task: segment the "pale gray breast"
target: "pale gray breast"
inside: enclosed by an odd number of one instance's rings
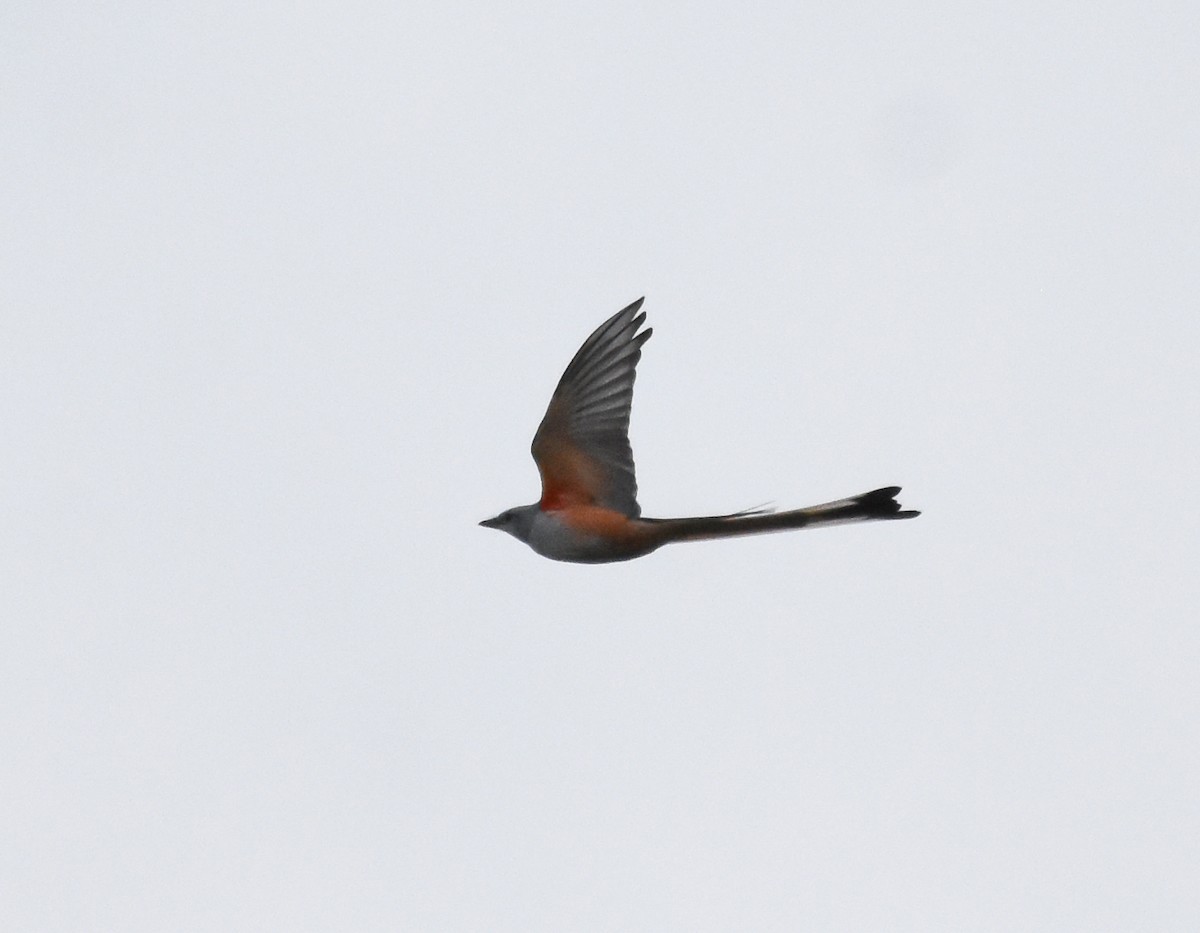
[[[610,559],[611,545],[604,538],[579,532],[567,526],[553,512],[541,512],[535,517],[528,542],[531,548],[543,556],[553,559],[566,561],[587,562]]]

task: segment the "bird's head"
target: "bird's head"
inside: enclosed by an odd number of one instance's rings
[[[509,509],[492,518],[481,521],[480,526],[504,531],[512,535],[522,542],[528,542],[531,533],[534,518],[540,507],[538,503]]]

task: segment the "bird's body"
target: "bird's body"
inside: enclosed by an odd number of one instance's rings
[[[593,563],[627,559],[643,555],[658,546],[652,541],[645,522],[602,507],[585,505],[561,510],[543,510],[539,504],[530,507],[534,513],[528,543],[535,552],[553,559],[583,563]]]
[[[710,539],[793,529],[811,525],[915,517],[920,512],[902,511],[895,499],[900,487],[888,487],[818,506],[782,512],[754,511],[728,515],[675,519],[641,518],[628,431],[633,385],[642,346],[653,331],[638,331],[645,318],[641,298],[602,324],[584,343],[564,372],[533,442],[532,452],[543,481],[541,501],[509,510],[480,524],[509,532],[541,555],[561,562],[598,563],[633,559],[675,541]]]

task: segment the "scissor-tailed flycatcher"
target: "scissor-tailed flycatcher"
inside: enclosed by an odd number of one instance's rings
[[[888,487],[809,508],[779,512],[760,510],[716,516],[674,519],[641,518],[628,431],[636,366],[651,329],[638,332],[646,313],[638,313],[644,299],[639,299],[602,324],[582,345],[560,379],[531,447],[542,478],[542,497],[538,503],[515,507],[479,524],[504,530],[548,559],[586,563],[620,561],[642,556],[670,542],[728,537],[855,521],[914,518],[919,511],[902,511],[895,497],[901,488]]]

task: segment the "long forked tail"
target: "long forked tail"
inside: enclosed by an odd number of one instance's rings
[[[661,527],[663,542],[711,539],[788,530],[813,526],[875,520],[909,519],[920,515],[918,510],[902,510],[895,498],[901,487],[885,487],[852,497],[806,508],[779,512],[755,511],[716,516],[678,519],[644,520]]]

